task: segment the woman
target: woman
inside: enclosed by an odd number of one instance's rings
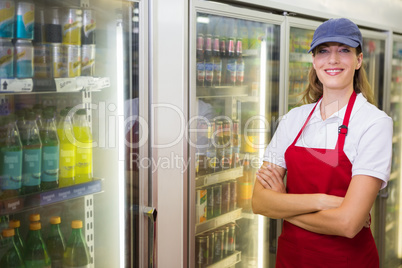
[[[372,104],[373,100],[372,93],[363,68],[362,37],[359,28],[348,19],[329,19],[319,26],[315,31],[311,45],[313,64],[309,77],[309,85],[303,98],[308,104],[293,109],[283,117],[273,138],[266,150],[263,164],[257,173],[253,197],[253,212],[272,218],[284,218],[283,230],[278,242],[276,267],[362,267],[366,268],[379,267],[378,253],[369,227],[370,221],[370,211],[379,190],[385,187],[389,178],[392,149],[392,119]],[[286,173],[286,187],[283,181]]]

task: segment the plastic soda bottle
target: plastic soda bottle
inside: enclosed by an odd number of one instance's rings
[[[23,129],[21,132],[21,139],[23,147],[23,154],[22,177],[22,194],[28,194],[38,192],[40,191],[41,174],[42,156],[42,144],[40,139],[39,130],[36,121],[36,115],[31,111],[26,112],[26,121]]]
[[[59,180],[58,176],[59,170],[59,141],[57,133],[56,126],[54,120],[54,114],[52,109],[43,109],[42,127],[40,130],[40,136],[42,144],[42,162],[41,185],[41,189],[46,190],[58,188],[59,184]]]
[[[82,221],[76,220],[71,222],[72,231],[67,243],[66,249],[64,253],[63,262],[63,268],[77,267],[84,268],[89,268],[91,263],[91,258],[89,254],[88,247],[84,238],[82,231],[82,225],[83,227]]]
[[[6,135],[5,136],[3,142],[1,143],[0,158],[0,181],[2,193],[1,197],[5,199],[10,197],[19,196],[21,188],[22,170],[22,146],[18,129],[16,123],[15,116],[10,115],[5,117],[3,123],[4,128],[5,132],[2,133]]]
[[[28,237],[24,251],[24,259],[26,268],[51,268],[51,262],[46,245],[42,237],[41,230],[41,222],[31,222],[29,228],[29,233]]]
[[[5,268],[23,268],[25,267],[21,252],[20,251],[17,245],[16,245],[14,237],[15,233],[14,229],[3,229],[2,234],[4,241],[8,247],[7,251],[6,252],[2,257],[0,261],[0,267]]]
[[[61,220],[59,216],[54,216],[50,218],[50,224],[51,224],[49,233],[48,234],[46,241],[46,245],[48,249],[51,260],[51,264],[52,268],[60,268],[62,267],[63,257],[65,249],[65,244],[64,239],[61,233],[60,226]]]
[[[18,220],[10,220],[9,223],[9,228],[10,228],[14,229],[15,233],[14,237],[14,241],[18,248],[21,254],[23,254],[24,250],[24,244],[19,231],[20,225],[20,221]]]
[[[75,184],[83,183],[87,182],[92,181],[92,136],[89,124],[86,118],[86,109],[81,109],[76,112],[74,120],[73,129],[76,145],[75,173]]]
[[[59,186],[62,187],[69,186],[74,184],[75,172],[75,160],[76,148],[74,140],[72,123],[71,118],[68,114],[69,110],[64,108],[60,113],[60,117],[59,121],[57,125],[57,132],[60,143],[59,160]]]

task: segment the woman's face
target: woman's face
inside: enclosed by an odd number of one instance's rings
[[[356,49],[340,43],[330,42],[319,45],[315,51],[315,55],[313,55],[313,66],[321,83],[323,84],[324,90],[346,90],[353,89],[353,79],[355,71],[359,69],[361,66],[363,58],[363,54],[356,55]]]

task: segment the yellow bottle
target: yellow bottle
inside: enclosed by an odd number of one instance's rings
[[[57,125],[57,132],[60,143],[59,158],[59,187],[70,186],[74,184],[75,176],[75,159],[76,149],[75,140],[73,134],[73,129],[71,121],[71,117],[68,115],[69,109],[63,109],[60,113],[61,117]]]
[[[76,112],[74,120],[73,129],[75,140],[76,149],[75,160],[75,184],[78,184],[87,182],[92,181],[92,144],[93,140],[89,124],[86,118],[86,109],[81,109]]]

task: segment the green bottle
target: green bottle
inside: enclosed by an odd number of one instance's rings
[[[67,243],[66,249],[64,253],[63,262],[63,268],[77,267],[82,268],[89,268],[91,264],[91,258],[89,254],[88,247],[82,233],[82,225],[83,227],[82,221],[76,220],[71,222],[72,231]]]
[[[23,254],[24,250],[24,244],[19,231],[20,223],[20,221],[18,220],[10,220],[9,223],[9,228],[10,228],[14,229],[15,233],[14,237],[14,241],[18,248],[21,254]]]
[[[3,240],[4,238],[6,245],[7,243],[8,248],[6,252],[2,257],[0,261],[0,267],[5,268],[23,268],[25,267],[20,250],[18,248],[14,240],[14,237],[15,233],[14,229],[4,229],[2,232]]]
[[[22,179],[22,194],[26,194],[35,193],[40,191],[41,174],[42,154],[42,144],[40,139],[39,130],[36,122],[36,118],[35,114],[31,111],[26,111],[26,117],[25,124],[23,130],[20,131],[21,139],[23,147],[23,156]]]
[[[65,249],[65,244],[60,228],[61,219],[58,216],[54,216],[50,218],[50,224],[51,224],[49,233],[48,234],[46,241],[46,245],[48,249],[51,260],[51,264],[52,268],[61,268],[62,266],[63,260],[63,256]]]
[[[33,222],[30,223],[28,239],[25,246],[24,255],[25,264],[26,268],[51,268],[51,262],[46,245],[42,237],[41,230],[41,222]]]
[[[16,121],[16,117],[13,115],[8,115],[3,119],[2,126],[2,130],[5,135],[3,142],[1,143],[0,154],[0,184],[2,192],[1,197],[3,199],[19,196],[21,188],[22,170],[22,146],[19,132],[17,128]]]
[[[54,117],[54,113],[52,109],[46,108],[42,114],[42,126],[40,129],[40,136],[42,144],[42,161],[41,184],[41,190],[47,190],[54,189],[58,188],[59,184],[59,180],[58,176],[59,170],[59,141],[56,128]]]

